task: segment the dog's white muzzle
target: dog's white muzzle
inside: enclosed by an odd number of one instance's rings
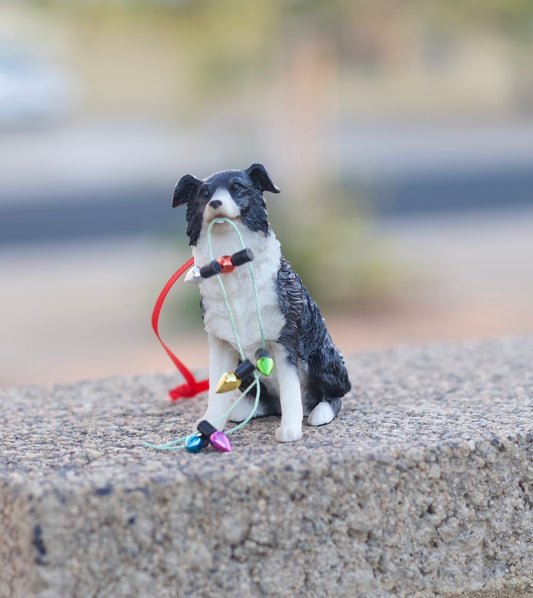
[[[237,219],[240,215],[240,210],[228,191],[225,189],[218,188],[213,195],[208,203],[205,210],[205,218],[208,223],[217,218]]]

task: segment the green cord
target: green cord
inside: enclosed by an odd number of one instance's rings
[[[239,424],[235,426],[226,432],[226,434],[231,434],[241,429],[252,419],[256,412],[259,404],[260,396],[260,391],[259,374],[256,372],[254,372],[254,377],[255,379],[234,404],[229,411],[228,416],[231,412],[244,396],[256,385],[257,388],[255,399],[253,407],[248,416]]]
[[[260,332],[262,347],[264,350],[266,346],[263,324],[259,304],[259,300],[255,276],[252,262],[248,262],[248,267],[252,283]],[[212,221],[208,229],[208,244],[210,259],[214,260],[212,245],[212,229],[215,224],[226,222],[232,225],[239,239],[242,249],[247,249],[244,240],[238,228],[234,222],[227,218],[218,218]],[[217,278],[222,290],[225,302],[230,318],[235,338],[239,351],[242,360],[244,360],[244,355],[241,347],[232,312],[222,280],[222,276],[218,273]]]
[[[243,392],[226,413],[212,422],[214,424],[220,421],[228,418],[231,413],[239,403],[250,391],[255,386],[257,387],[254,404],[252,409],[248,416],[239,424],[227,431],[226,434],[231,434],[243,428],[254,416],[258,408],[260,397],[260,391],[259,374],[254,371],[254,380]],[[222,280],[222,276],[218,273],[217,277],[223,296],[230,320],[237,347],[241,360],[244,361],[245,357],[241,344],[233,314],[224,284]],[[262,348],[266,349],[266,343],[264,333],[263,323],[260,310],[258,293],[254,271],[251,261],[248,266],[253,289],[261,338]],[[197,434],[192,434],[164,444],[157,445],[145,442],[144,446],[152,449],[168,451],[174,451],[186,448],[186,444],[187,439]],[[234,222],[227,218],[218,218],[212,221],[208,229],[208,244],[210,259],[214,260],[212,245],[212,229],[214,225],[218,223],[227,222],[232,225],[241,243],[242,249],[246,249],[246,245],[240,232]]]
[[[253,417],[257,410],[260,398],[260,392],[259,375],[254,373],[255,380],[249,385],[237,400],[225,414],[212,422],[215,423],[228,417],[241,400],[248,394],[253,387],[257,385],[257,390],[253,408],[245,420],[239,424],[227,431],[226,434],[231,434],[237,431],[246,425]],[[151,449],[171,451],[180,450],[186,447],[185,443],[188,438],[197,435],[195,433],[182,437],[168,443],[157,445],[151,443],[145,442],[144,446]]]

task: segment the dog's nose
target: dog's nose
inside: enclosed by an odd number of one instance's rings
[[[219,208],[222,204],[223,203],[219,200],[218,200],[214,199],[216,200],[211,200],[208,205],[212,208],[215,209]]]

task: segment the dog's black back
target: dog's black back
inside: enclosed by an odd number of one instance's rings
[[[303,396],[304,410],[307,414],[324,399],[330,403],[336,415],[340,410],[342,397],[350,391],[351,385],[342,355],[332,341],[318,306],[286,259],[282,257],[277,279],[277,285],[281,309],[285,318],[286,323],[278,340],[286,348],[290,360],[296,368],[301,360],[306,364],[308,372],[308,382],[305,395]],[[261,391],[261,400],[265,407],[266,415],[280,415],[279,397],[273,394],[263,385]],[[242,383],[244,388],[251,380]]]

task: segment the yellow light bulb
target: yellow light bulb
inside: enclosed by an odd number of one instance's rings
[[[217,384],[216,393],[223,393],[231,391],[239,388],[241,384],[241,380],[235,372],[225,372],[222,376]]]

